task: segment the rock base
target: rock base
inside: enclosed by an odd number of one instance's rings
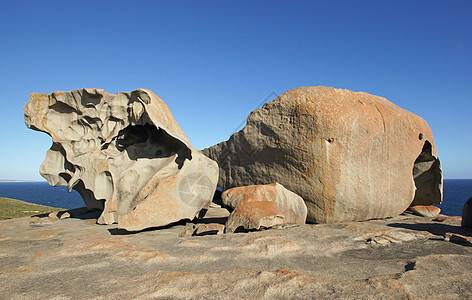
[[[186,224],[179,224],[131,234],[112,225],[96,225],[97,213],[71,210],[71,217],[42,225],[30,225],[31,218],[0,221],[0,294],[6,299],[169,299],[217,299],[228,298],[251,299],[337,298],[428,299],[467,299],[472,297],[472,248],[466,240],[472,236],[472,232],[460,227],[461,217],[424,218],[412,215],[402,215],[391,219],[318,225],[308,224],[282,230],[273,229],[255,232],[183,237],[177,237]],[[202,224],[224,224],[228,213],[219,208],[210,207]]]

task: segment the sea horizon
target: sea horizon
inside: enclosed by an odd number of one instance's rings
[[[67,187],[62,186],[58,187],[51,186],[47,181],[9,180],[0,180],[0,197],[5,197],[20,200],[31,203],[60,208],[69,209],[84,207],[85,205],[81,197],[77,191],[73,190],[69,193]],[[463,207],[465,203],[472,195],[472,179],[444,179],[443,193],[444,197],[442,204],[435,205],[441,208],[441,214],[452,216],[461,216]]]

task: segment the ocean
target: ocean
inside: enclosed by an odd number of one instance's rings
[[[66,187],[52,187],[46,182],[0,182],[0,197],[6,197],[21,200],[32,203],[54,207],[58,207],[68,209],[83,207],[84,204],[80,196],[76,191],[68,192]],[[438,205],[441,209],[441,214],[452,216],[461,216],[463,207],[468,198],[472,197],[472,179],[446,179],[444,182],[444,199],[442,204]]]

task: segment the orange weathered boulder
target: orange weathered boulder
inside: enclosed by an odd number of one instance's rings
[[[229,140],[203,150],[204,154],[217,161],[220,169],[219,186],[224,190],[243,185],[258,185],[278,182],[304,199],[308,208],[308,221],[322,223],[390,217],[400,214],[411,205],[429,205],[442,202],[442,174],[431,130],[422,118],[399,107],[384,98],[364,93],[326,87],[303,87],[289,91],[249,114],[246,127],[231,136]]]
[[[302,198],[294,193],[288,190],[278,183],[273,184],[245,186],[233,188],[226,191],[222,194],[222,200],[224,205],[230,208],[234,209],[228,218],[225,229],[226,232],[234,232],[240,227],[246,230],[276,227],[292,224],[296,224],[300,225],[305,224],[307,215],[307,208]]]

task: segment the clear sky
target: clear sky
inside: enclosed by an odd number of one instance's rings
[[[113,93],[141,88],[150,89],[165,101],[195,148],[201,149],[225,140],[267,96],[302,86],[322,85],[366,92],[385,97],[397,105],[423,117],[432,128],[445,178],[472,178],[472,8],[472,1],[361,1],[83,1],[0,1],[0,125],[1,131],[0,164],[0,179],[40,179],[39,167],[52,143],[48,135],[25,128],[22,109],[32,92],[48,93],[89,87],[100,88]]]

